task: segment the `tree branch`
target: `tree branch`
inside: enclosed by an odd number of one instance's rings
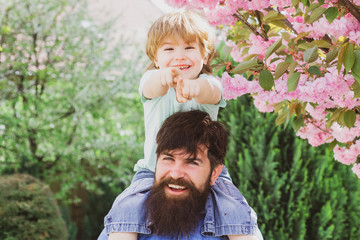
[[[268,37],[265,35],[264,37],[264,35],[259,33],[255,28],[244,19],[243,20],[242,15],[238,14],[233,14],[233,16],[245,25],[256,35],[260,36],[267,41],[268,41]]]
[[[343,4],[357,20],[360,22],[360,13],[356,6],[351,2],[348,0],[339,0],[339,2]]]

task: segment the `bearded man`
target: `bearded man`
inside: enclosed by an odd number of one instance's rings
[[[219,239],[242,240],[261,240],[262,236],[257,226],[255,213],[249,206],[244,198],[237,189],[233,189],[231,183],[224,172],[223,166],[228,140],[227,132],[220,122],[211,120],[210,116],[205,112],[195,111],[175,113],[165,120],[157,135],[157,163],[154,176],[154,182],[149,182],[147,176],[139,180],[135,174],[133,181],[138,181],[138,187],[146,189],[148,184],[152,184],[150,191],[143,191],[137,189],[133,202],[126,203],[129,207],[143,204],[146,208],[138,211],[139,216],[146,219],[146,227],[137,230],[150,234],[139,234],[137,239],[148,240]],[[215,225],[214,219],[220,214],[228,216],[231,221],[236,220],[247,235],[227,235],[215,236],[215,229],[221,232],[221,225]],[[241,202],[242,209],[233,209],[237,205],[228,202],[224,205],[219,192],[232,196],[234,201]],[[123,234],[118,238],[115,232],[108,239],[126,239]],[[209,209],[215,209],[213,204],[218,204],[220,211],[205,211],[205,207]],[[117,219],[129,217],[126,213],[121,216],[117,216]],[[106,221],[118,221],[114,219],[106,219]],[[104,239],[102,233],[99,239]],[[218,193],[213,194],[214,190]]]

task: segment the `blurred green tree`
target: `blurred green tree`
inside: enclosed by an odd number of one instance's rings
[[[98,26],[89,16],[85,0],[74,1],[68,0],[55,1],[47,0],[0,0],[0,173],[27,172],[50,184],[58,199],[67,202],[75,202],[79,200],[76,189],[81,188],[98,194],[102,193],[99,182],[118,188],[120,182],[127,184],[132,175],[133,164],[142,154],[141,150],[143,131],[141,103],[136,94],[137,81],[141,72],[139,71],[140,54],[133,53],[129,62],[129,54],[125,52],[130,46],[125,39],[115,42],[115,36],[111,29],[112,20]]]

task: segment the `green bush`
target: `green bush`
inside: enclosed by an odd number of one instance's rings
[[[67,230],[64,222],[60,215],[60,212],[54,196],[48,186],[30,175],[20,174],[0,176],[0,239],[9,240],[21,239],[24,240],[45,239],[54,240],[67,240]]]
[[[234,182],[257,213],[259,226],[266,240],[299,240],[308,239],[315,240],[360,239],[360,203],[360,182],[348,167],[336,162],[328,150],[323,147],[313,148],[307,142],[296,137],[291,127],[275,126],[275,114],[262,114],[254,107],[249,97],[244,96],[236,100],[229,101],[227,107],[222,111],[219,118],[230,126],[231,133],[226,163],[229,167],[229,171]]]

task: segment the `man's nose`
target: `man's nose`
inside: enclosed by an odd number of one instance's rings
[[[174,164],[170,170],[170,177],[172,177],[174,179],[179,179],[184,177],[184,172],[182,167],[181,164],[177,163],[178,164]]]

